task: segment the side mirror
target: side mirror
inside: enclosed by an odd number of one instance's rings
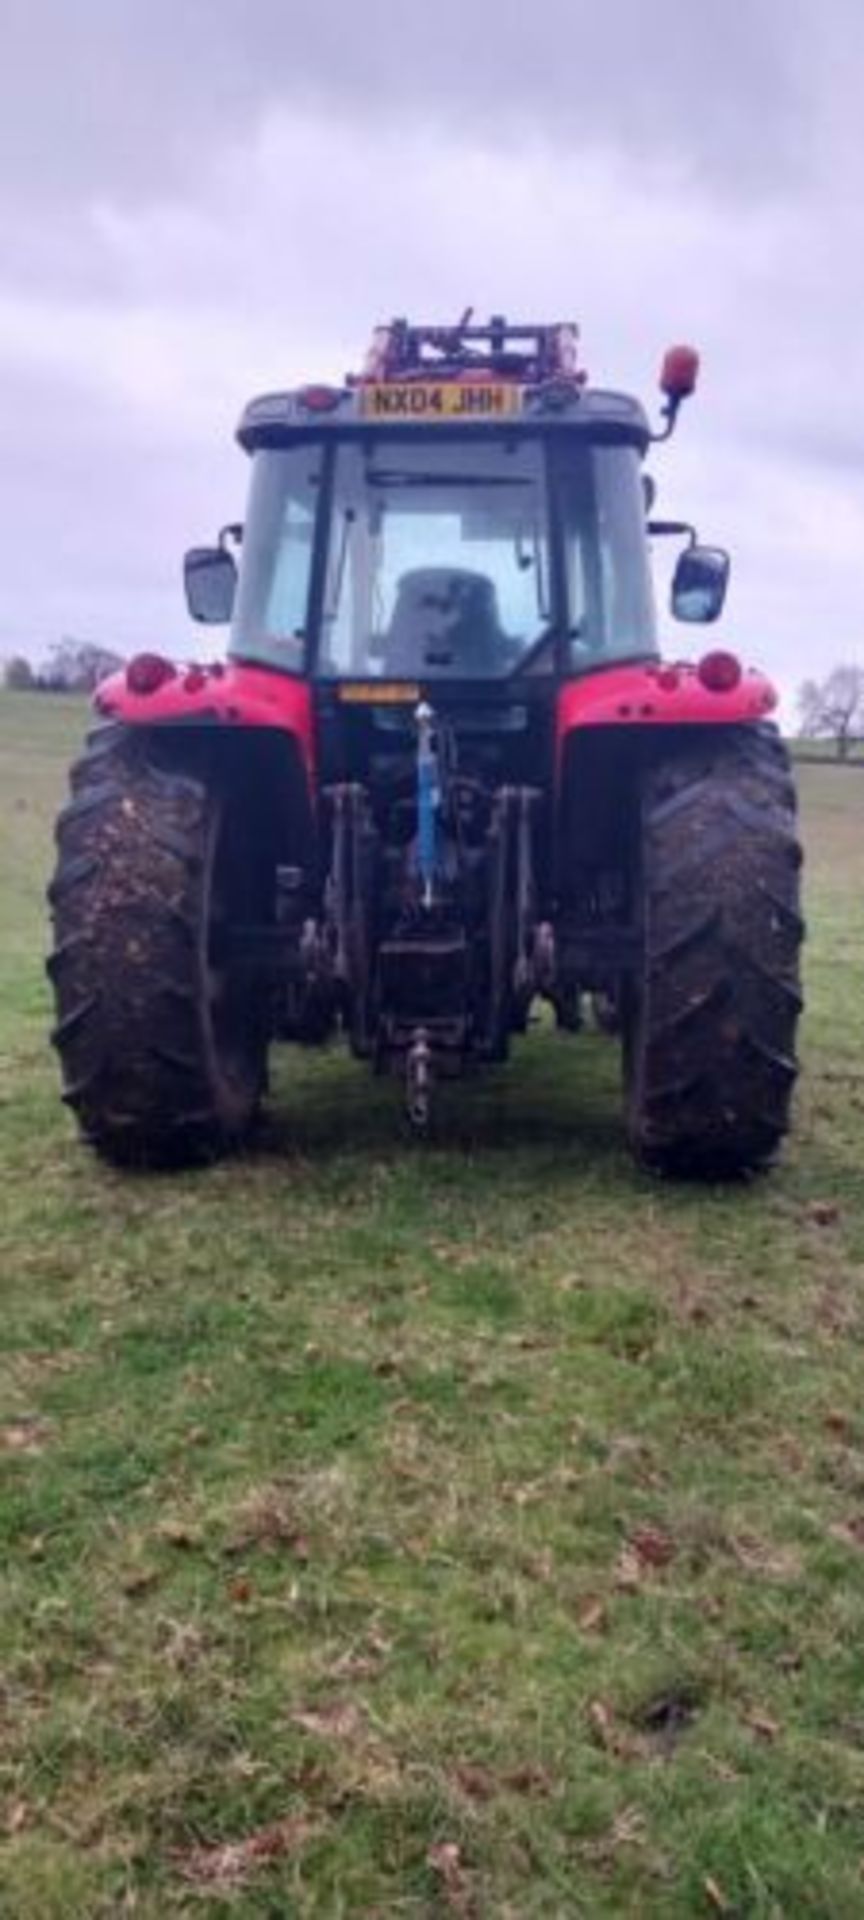
[[[694,543],[682,552],[676,564],[671,591],[671,610],[674,618],[691,623],[709,623],[715,621],[722,611],[725,600],[730,570],[730,557],[724,550],[701,546]]]
[[[184,583],[188,610],[194,620],[208,624],[223,624],[229,622],[232,616],[237,580],[237,570],[233,556],[222,547],[198,547],[188,550],[184,558]]]

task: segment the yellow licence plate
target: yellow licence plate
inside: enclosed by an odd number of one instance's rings
[[[521,391],[516,385],[503,382],[443,382],[419,381],[401,382],[371,382],[360,389],[360,408],[363,418],[400,423],[448,421],[460,420],[487,421],[511,417],[521,409]]]
[[[374,681],[344,682],[339,685],[338,696],[343,703],[369,705],[416,705],[420,698],[420,687],[417,683]]]

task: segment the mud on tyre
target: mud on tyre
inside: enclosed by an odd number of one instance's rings
[[[771,728],[752,727],[712,735],[671,753],[647,773],[642,794],[641,881],[644,924],[644,963],[632,993],[623,1033],[630,1141],[642,1163],[670,1172],[720,1177],[760,1167],[771,1159],[788,1125],[789,1105],[796,1074],[795,1035],[800,1008],[799,951],[804,929],[799,907],[800,850],[795,827],[795,796],[784,746]]]
[[[57,822],[58,861],[50,892],[55,939],[48,966],[56,997],[57,1022],[52,1036],[61,1058],[65,1098],[75,1111],[83,1133],[105,1157],[116,1161],[179,1162],[204,1158],[241,1139],[251,1123],[264,1081],[268,1037],[264,1015],[242,978],[232,971],[228,938],[232,917],[252,909],[254,858],[240,846],[238,816],[205,762],[193,774],[156,761],[154,746],[141,734],[110,727],[92,735],[87,752],[72,770],[72,797]]]

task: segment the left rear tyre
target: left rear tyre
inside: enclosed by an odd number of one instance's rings
[[[198,777],[154,763],[143,735],[113,728],[93,738],[88,751],[72,770],[72,797],[57,821],[58,860],[50,891],[55,937],[48,968],[55,992],[57,1018],[53,1039],[61,1060],[65,1101],[74,1109],[82,1132],[102,1156],[114,1162],[180,1163],[210,1158],[243,1139],[252,1122],[265,1079],[268,1034],[266,1010],[231,964],[230,926],[248,875],[236,805],[212,777]]]

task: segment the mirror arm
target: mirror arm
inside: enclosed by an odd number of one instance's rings
[[[698,543],[696,529],[689,523],[681,521],[649,520],[646,527],[649,537],[677,537],[686,535],[688,548],[692,548]]]

